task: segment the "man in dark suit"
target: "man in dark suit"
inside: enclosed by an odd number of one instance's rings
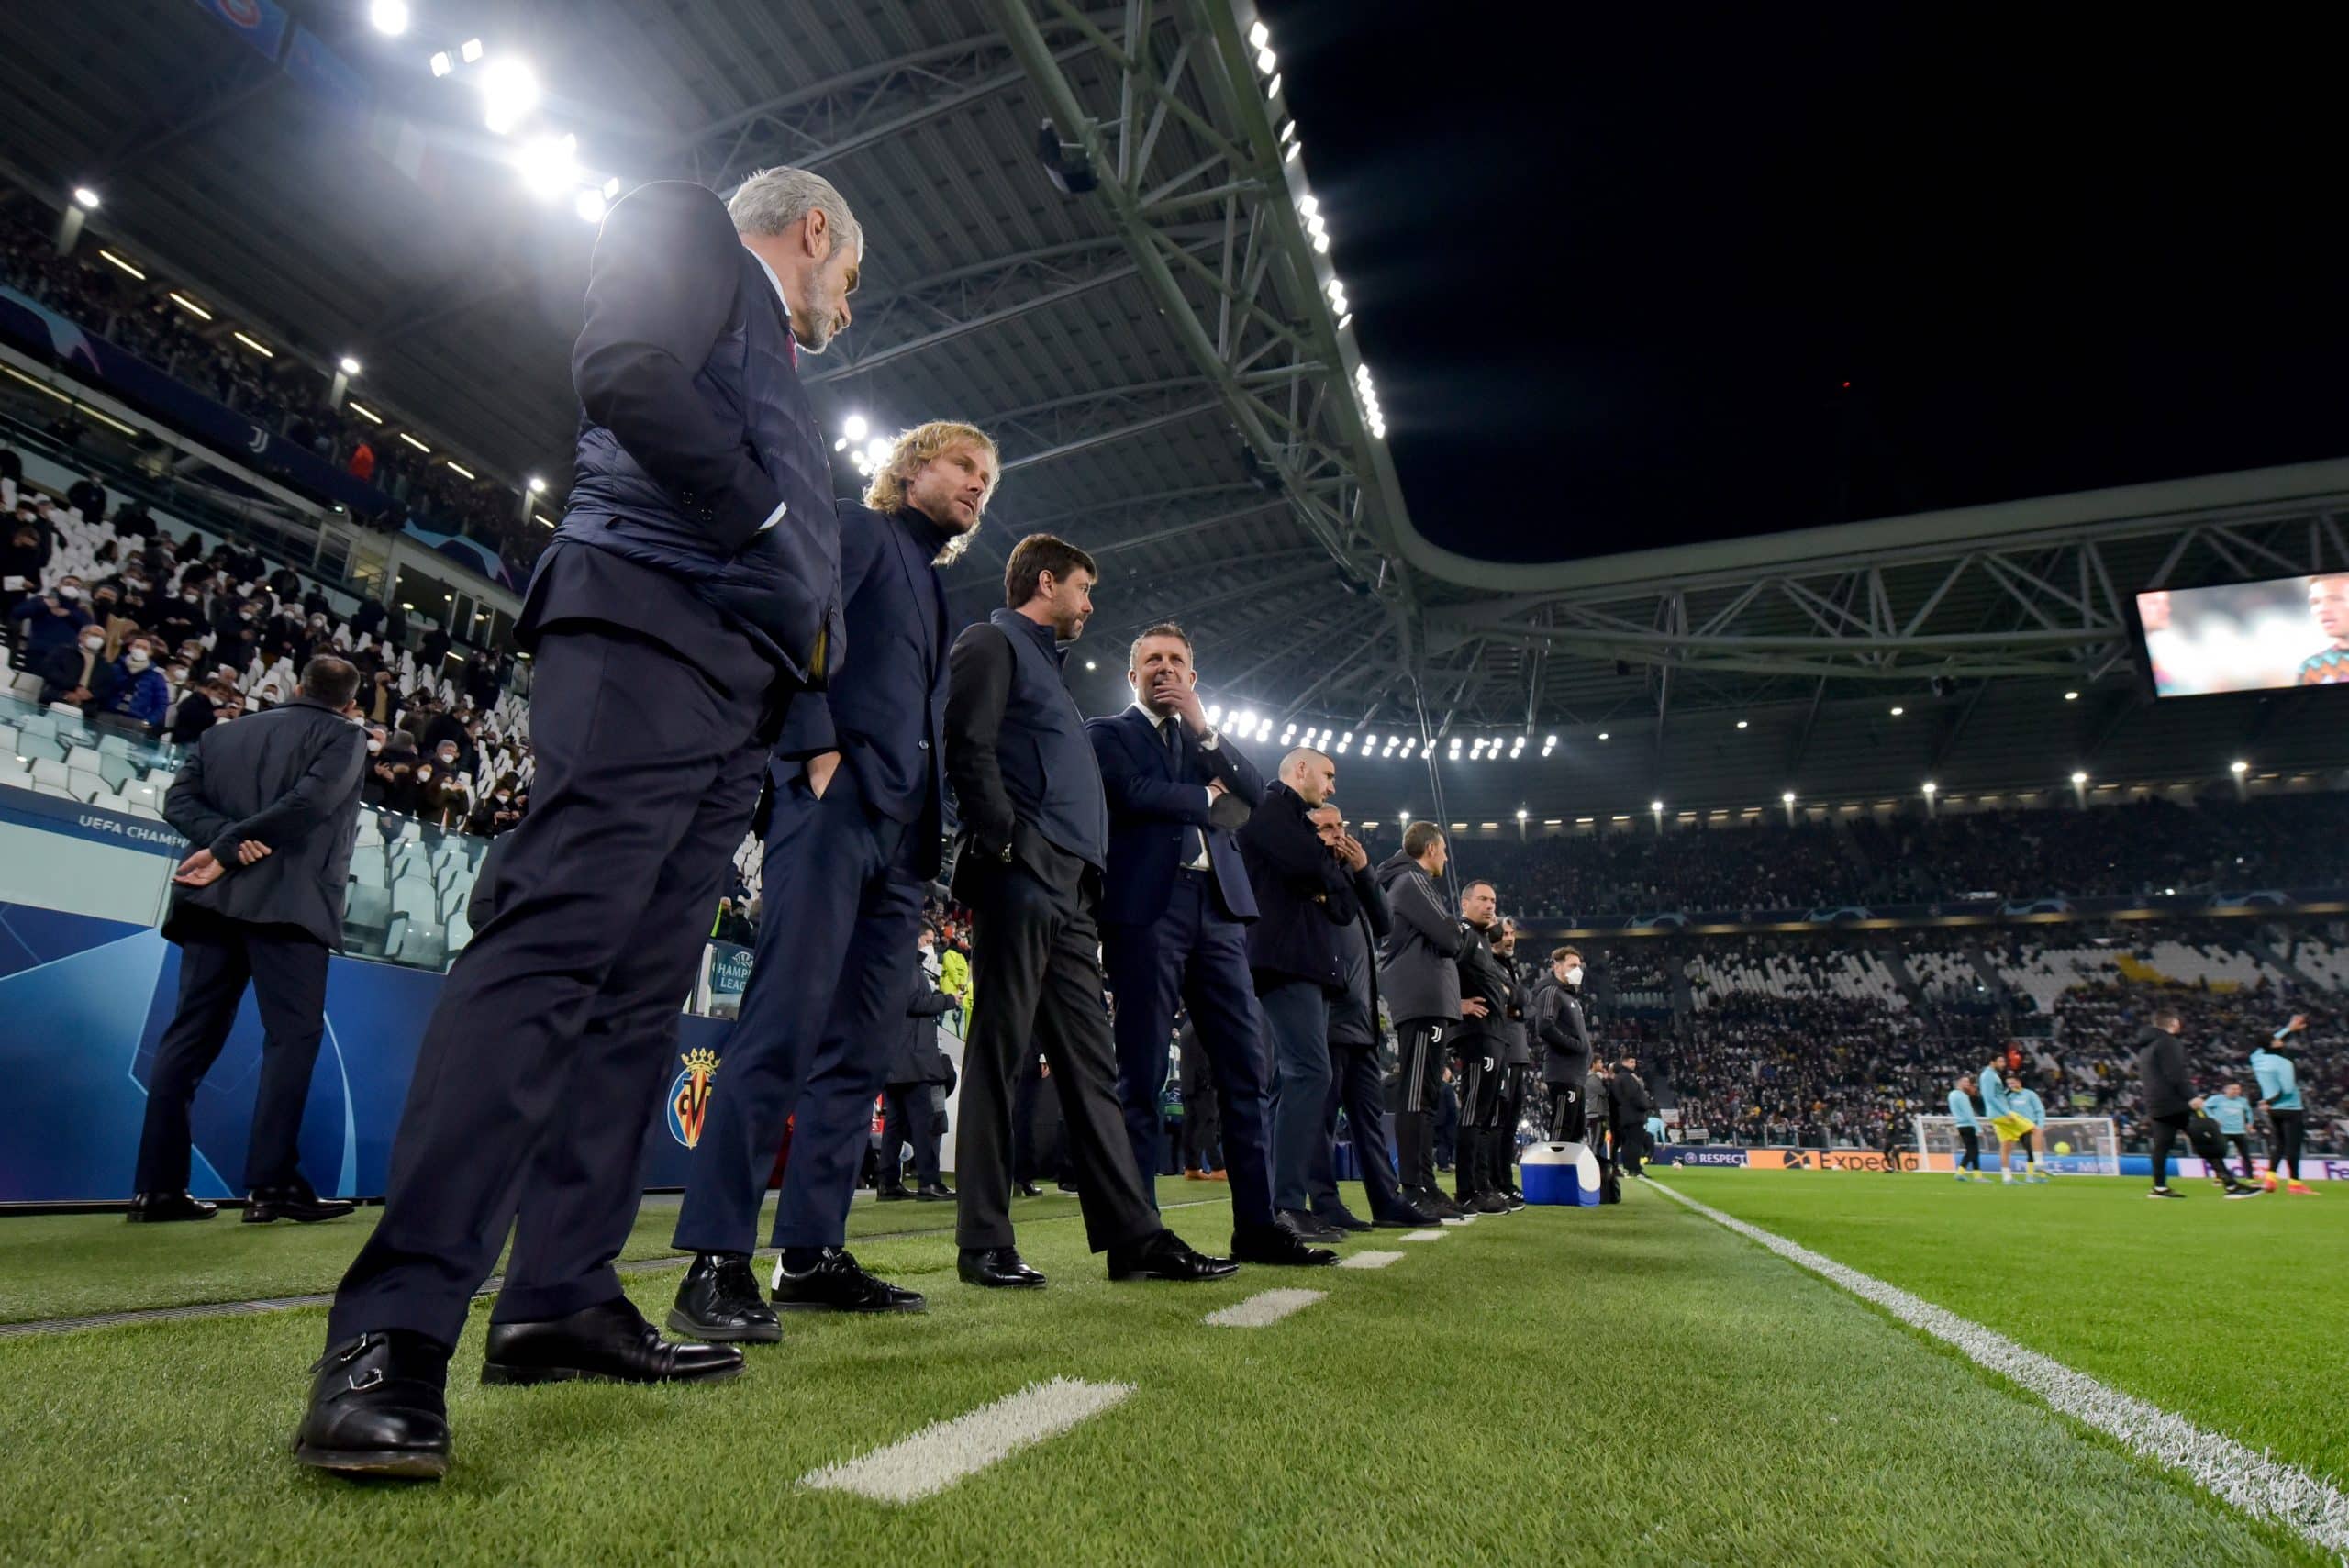
[[[952,895],[972,908],[974,1008],[966,1040],[957,1155],[959,1273],[982,1287],[1038,1288],[1047,1281],[1018,1255],[1009,1215],[1011,1079],[1021,1058],[1041,1044],[1064,1115],[1067,1143],[1091,1250],[1108,1252],[1111,1279],[1203,1280],[1229,1276],[1237,1265],[1197,1253],[1162,1225],[1136,1162],[1114,1089],[1114,1047],[1097,957],[1100,942],[1096,917],[1110,830],[1102,779],[1075,704],[1063,681],[1061,643],[1076,639],[1091,614],[1094,561],[1066,541],[1038,533],[1018,543],[1006,568],[1006,606],[957,638],[952,652],[945,745],[960,817]]]
[[[1486,1150],[1499,1133],[1499,1096],[1507,1044],[1504,1027],[1514,979],[1493,945],[1500,934],[1495,889],[1489,882],[1476,881],[1464,885],[1461,901],[1462,919],[1470,930],[1457,959],[1463,1017],[1448,1035],[1447,1047],[1453,1059],[1459,1114],[1454,1152],[1455,1207],[1466,1212],[1507,1213],[1509,1206],[1492,1187],[1492,1163]]]
[[[978,524],[1000,468],[994,442],[972,426],[938,422],[904,433],[877,469],[863,506],[841,504],[841,577],[848,639],[860,651],[826,691],[796,700],[769,771],[761,920],[751,972],[695,1154],[673,1244],[696,1254],[668,1319],[671,1329],[704,1339],[772,1341],[781,1337],[776,1310],[920,1311],[924,1298],[863,1271],[845,1249],[845,1220],[858,1182],[874,1098],[883,1090],[912,983],[924,890],[941,867],[947,610],[935,562],[957,552]],[[794,1133],[774,1227],[774,1307],[761,1297],[749,1267],[765,1180],[787,1118]]]
[[[1170,1036],[1178,1005],[1186,1009],[1217,1084],[1233,1219],[1233,1255],[1241,1262],[1296,1262],[1301,1243],[1275,1222],[1266,1132],[1269,1102],[1263,1027],[1249,973],[1249,930],[1259,908],[1232,832],[1265,791],[1260,773],[1236,743],[1211,728],[1197,695],[1193,644],[1179,625],[1163,622],[1143,631],[1131,647],[1127,676],[1135,702],[1120,714],[1086,724],[1109,806],[1109,833],[1101,915],[1104,957],[1116,1010],[1119,1095],[1137,1169],[1148,1179],[1159,1167]]]
[[[1332,1081],[1324,1118],[1326,1151],[1319,1156],[1311,1186],[1311,1216],[1322,1225],[1351,1232],[1376,1229],[1419,1229],[1439,1224],[1438,1217],[1416,1206],[1403,1194],[1394,1159],[1381,1057],[1381,1005],[1376,951],[1393,932],[1393,921],[1385,891],[1375,873],[1354,878],[1353,888],[1361,911],[1356,920],[1337,931],[1345,988],[1330,1002],[1329,1044]],[[1347,1119],[1354,1158],[1372,1217],[1367,1222],[1343,1206],[1335,1179],[1335,1134],[1341,1110]]]
[[[882,1156],[875,1195],[880,1201],[952,1201],[953,1195],[941,1178],[944,1102],[954,1080],[952,1065],[938,1043],[939,1018],[955,1006],[952,996],[939,987],[935,956],[936,932],[925,922],[919,957],[913,973],[906,1019],[887,1062],[883,1097]],[[910,1144],[917,1179],[909,1190],[903,1182],[900,1150]]]
[[[295,700],[244,722],[214,728],[189,752],[163,803],[164,818],[197,847],[180,866],[163,934],[182,948],[178,1010],[159,1041],[151,1069],[129,1218],[140,1221],[209,1219],[216,1207],[189,1196],[190,1105],[229,1034],[249,982],[256,992],[264,1032],[262,1071],[245,1163],[246,1222],[328,1220],[352,1212],[351,1202],[320,1200],[298,1170],[298,1134],[323,1029],[328,952],[340,950],[344,896],[366,757],[363,732],[350,719],[359,673],[340,658],[322,657],[306,665]]]
[[[1637,1057],[1625,1055],[1616,1066],[1610,1077],[1609,1100],[1616,1162],[1623,1174],[1641,1177],[1648,1141],[1646,1119],[1655,1112],[1655,1103],[1637,1070]]]
[[[1249,960],[1274,1065],[1274,1195],[1284,1229],[1302,1240],[1338,1240],[1346,1230],[1319,1222],[1309,1213],[1316,1187],[1334,1184],[1327,1118],[1334,1075],[1329,1040],[1332,1005],[1345,996],[1346,963],[1342,930],[1358,920],[1364,888],[1375,887],[1366,850],[1346,831],[1334,804],[1335,765],[1327,754],[1308,748],[1292,751],[1238,838],[1262,916],[1249,937]]]
[[[721,1379],[742,1370],[739,1349],[666,1343],[624,1296],[612,1264],[633,1223],[647,1119],[673,1062],[680,1007],[791,693],[822,685],[843,654],[829,456],[796,367],[848,324],[862,235],[837,190],[803,170],[767,170],[747,180],[729,203],[682,182],[644,185],[615,205],[597,237],[573,367],[584,410],[565,518],[534,573],[517,633],[534,652],[532,809],[505,840],[492,912],[453,967],[427,1030],[394,1149],[384,1217],[341,1284],[295,1453],[301,1462],[342,1472],[437,1478],[448,1464],[445,1362],[509,1226],[519,1226],[490,1330],[484,1380],[499,1385],[589,1377],[634,1382]]]

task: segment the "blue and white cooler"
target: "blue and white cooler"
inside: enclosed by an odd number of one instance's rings
[[[1521,1158],[1521,1188],[1528,1205],[1596,1207],[1601,1200],[1601,1170],[1598,1161],[1583,1143],[1536,1143],[1527,1148]]]

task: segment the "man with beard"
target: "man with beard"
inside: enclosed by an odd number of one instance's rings
[[[1162,1225],[1139,1172],[1115,1087],[1115,1051],[1100,968],[1097,916],[1110,831],[1104,784],[1079,712],[1062,678],[1063,643],[1074,641],[1092,614],[1093,558],[1061,539],[1037,533],[1018,543],[1005,570],[1006,606],[957,638],[951,654],[945,757],[961,815],[952,895],[973,909],[974,1011],[966,1040],[957,1157],[959,1273],[968,1283],[988,1288],[1041,1288],[1047,1279],[1019,1256],[1009,1216],[1011,1078],[1022,1057],[1041,1046],[1063,1112],[1069,1152],[1091,1250],[1108,1252],[1111,1279],[1204,1280],[1230,1276],[1237,1265],[1197,1253]]]
[[[1499,1136],[1500,1084],[1508,1044],[1504,1030],[1513,984],[1506,961],[1494,945],[1500,937],[1494,884],[1480,880],[1467,884],[1462,891],[1461,916],[1473,933],[1458,958],[1463,1018],[1447,1042],[1453,1058],[1461,1114],[1454,1155],[1455,1207],[1465,1212],[1507,1213],[1509,1202],[1493,1188],[1490,1143]]]
[[[920,1311],[925,1298],[865,1272],[844,1248],[846,1219],[862,1166],[874,1101],[887,1082],[896,1040],[906,1034],[925,889],[940,870],[944,804],[943,726],[947,691],[947,606],[937,567],[965,549],[991,496],[1001,462],[993,440],[972,426],[936,421],[899,435],[859,505],[839,506],[847,639],[860,651],[826,691],[796,699],[768,771],[761,918],[750,978],[696,1150],[673,1245],[696,1254],[667,1321],[676,1331],[709,1340],[772,1341],[782,1338],[777,1310]],[[774,1306],[762,1297],[750,1269],[759,1208],[786,1119],[794,1132],[771,1240],[782,1251],[773,1277]]]

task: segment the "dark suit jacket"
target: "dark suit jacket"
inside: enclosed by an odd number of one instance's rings
[[[1179,736],[1180,762],[1171,756],[1158,728],[1138,706],[1112,717],[1090,720],[1085,727],[1100,767],[1111,819],[1101,918],[1104,924],[1149,924],[1163,917],[1174,882],[1186,826],[1200,829],[1224,913],[1240,920],[1254,920],[1259,910],[1232,831],[1213,827],[1206,785],[1215,778],[1241,802],[1258,801],[1265,789],[1262,776],[1228,736],[1208,751],[1188,736],[1179,717],[1167,720]]]
[[[250,924],[295,927],[334,949],[340,946],[344,898],[366,762],[365,732],[318,703],[298,696],[283,706],[208,729],[188,754],[165,798],[162,816],[197,848],[208,848],[228,872],[205,888],[176,887],[163,935],[175,940],[194,925],[187,914],[197,910]],[[249,839],[269,845],[274,852],[249,867],[237,864],[237,845]]]
[[[1266,787],[1264,798],[1237,835],[1261,915],[1249,932],[1250,962],[1260,987],[1290,980],[1310,980],[1336,994],[1344,988],[1345,963],[1338,928],[1353,925],[1361,912],[1356,880],[1320,840],[1308,817],[1308,806],[1296,792],[1277,780]],[[1371,876],[1367,865],[1359,877]]]
[[[2141,1030],[2138,1039],[2139,1048],[2136,1062],[2147,1117],[2156,1118],[2188,1112],[2194,1094],[2184,1049],[2178,1037],[2149,1026]]]
[[[925,879],[938,873],[944,796],[944,727],[948,690],[946,605],[933,560],[952,536],[918,512],[886,514],[844,501],[839,504],[847,637],[856,655],[835,671],[829,689],[794,696],[771,768],[778,790],[799,774],[807,757],[839,750],[866,805],[915,830],[914,866]]]

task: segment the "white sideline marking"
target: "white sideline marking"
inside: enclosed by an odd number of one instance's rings
[[[851,1461],[814,1471],[801,1479],[802,1486],[851,1492],[878,1501],[903,1504],[927,1497],[1025,1449],[1069,1429],[1124,1400],[1135,1390],[1128,1383],[1098,1384],[1058,1377],[1029,1386],[959,1417],[932,1424],[904,1439]]]
[[[1397,1251],[1366,1251],[1344,1258],[1339,1264],[1340,1268],[1368,1270],[1382,1269],[1401,1260],[1406,1254]]]
[[[1440,1229],[1426,1229],[1401,1233],[1397,1240],[1406,1242],[1425,1242],[1440,1240],[1443,1239],[1445,1232]]]
[[[2183,1473],[2199,1486],[2250,1515],[2277,1523],[2337,1558],[2349,1551],[2349,1496],[2308,1473],[2097,1381],[1968,1319],[1650,1180],[1644,1184],[1965,1352],[1969,1359],[2038,1395],[2055,1409],[2106,1433],[2148,1459]]]
[[[1241,1328],[1262,1328],[1275,1323],[1326,1297],[1326,1292],[1304,1289],[1275,1289],[1257,1294],[1239,1303],[1207,1315],[1201,1322],[1212,1326]]]

